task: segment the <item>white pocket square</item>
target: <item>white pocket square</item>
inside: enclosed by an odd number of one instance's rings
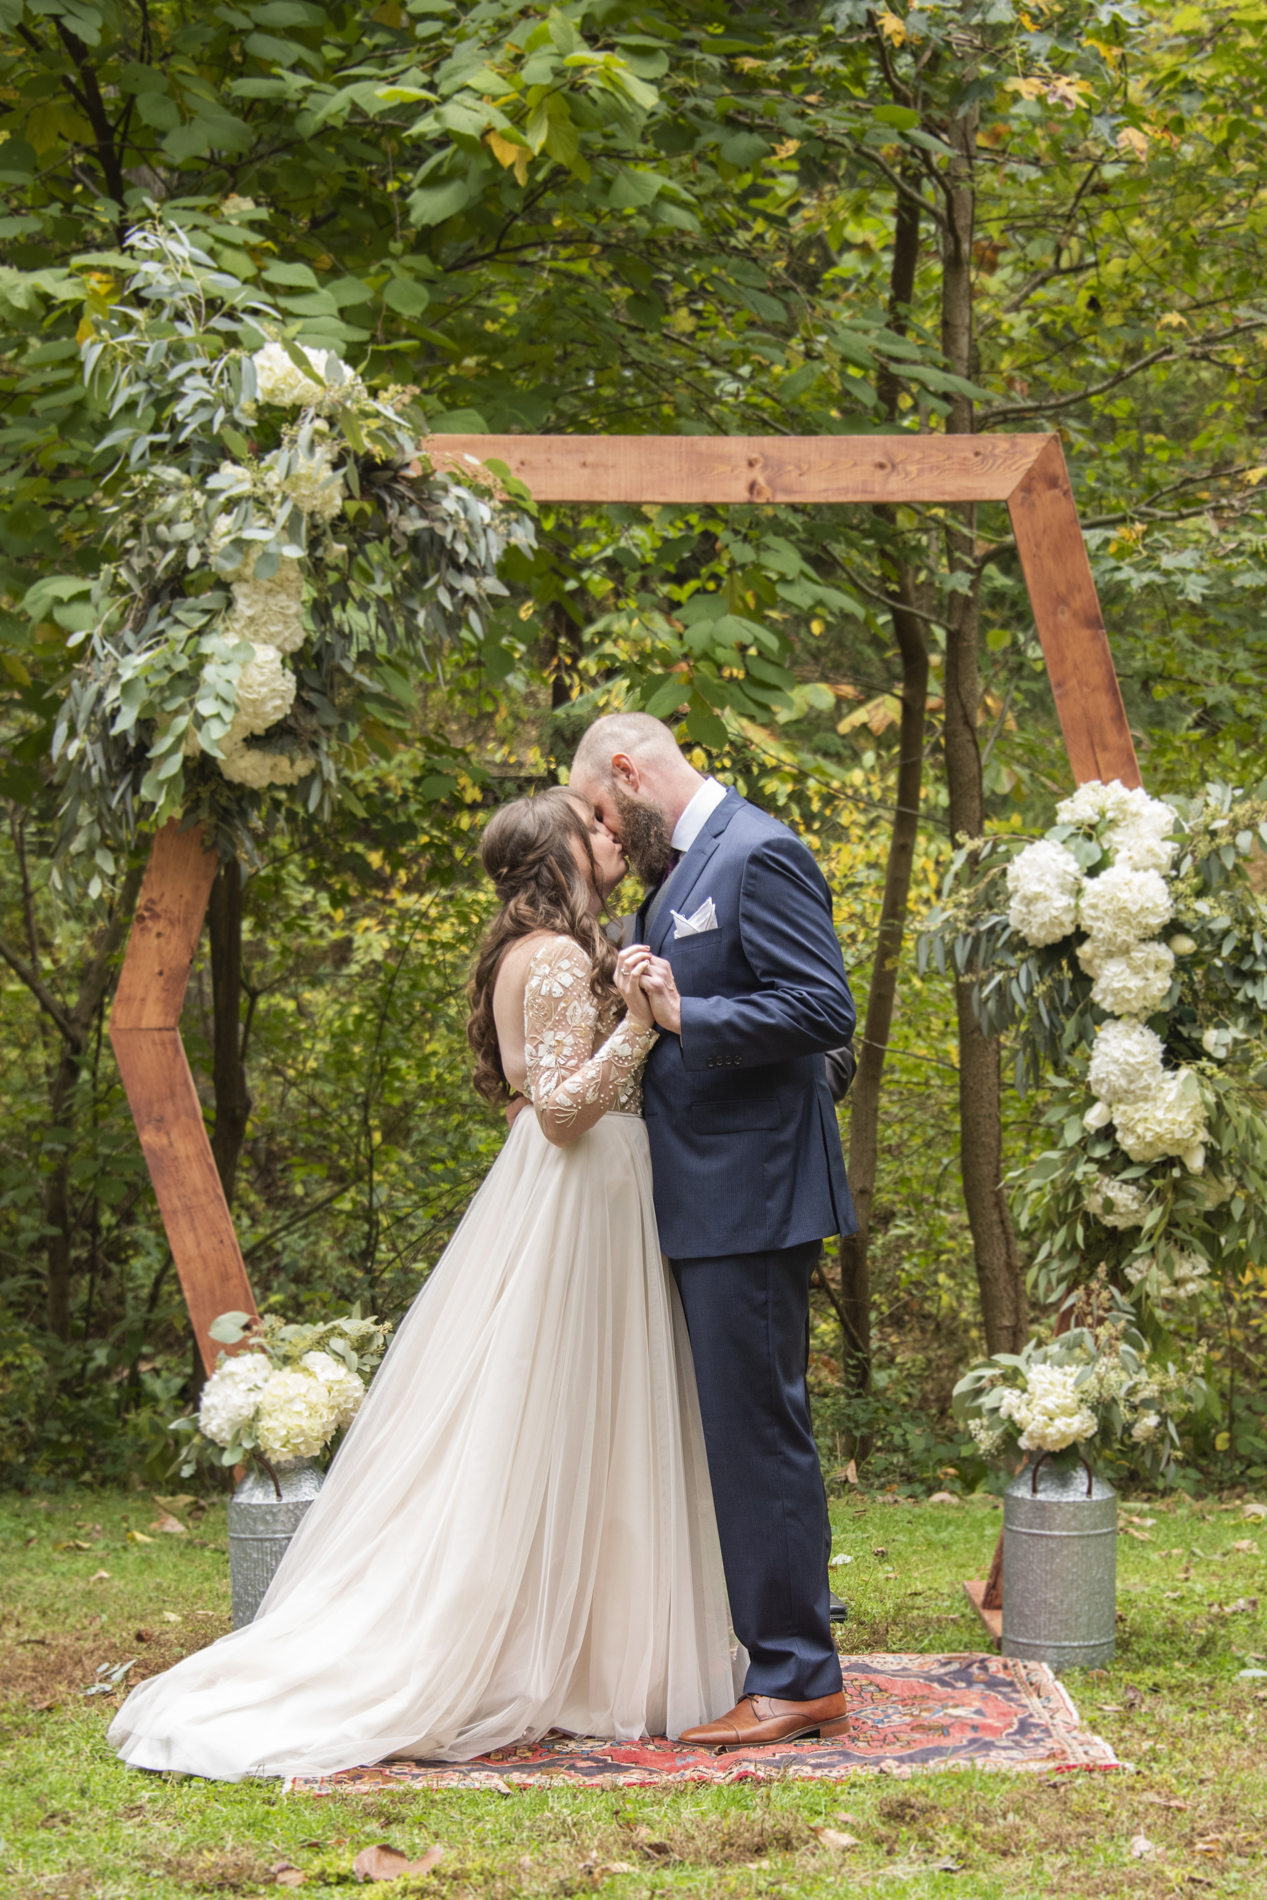
[[[675,923],[674,940],[716,929],[718,925],[713,899],[709,898],[688,918],[673,909],[670,913]]]

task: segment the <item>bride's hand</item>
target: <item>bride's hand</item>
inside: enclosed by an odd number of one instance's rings
[[[641,985],[642,974],[653,960],[645,946],[635,945],[621,951],[617,958],[614,976],[616,985],[626,1004],[629,1019],[639,1027],[650,1028],[654,1023],[651,1001]]]
[[[663,1029],[676,1035],[681,1034],[681,1000],[670,965],[667,960],[648,955],[641,971],[642,987],[649,999],[656,1024]]]

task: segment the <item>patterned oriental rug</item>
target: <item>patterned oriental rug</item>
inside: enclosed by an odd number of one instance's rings
[[[1084,1729],[1071,1698],[1047,1666],[985,1654],[883,1654],[841,1657],[851,1727],[845,1741],[804,1740],[777,1747],[753,1748],[718,1754],[657,1739],[629,1744],[550,1735],[537,1743],[507,1748],[465,1763],[396,1760],[322,1776],[291,1778],[284,1791],[315,1794],[367,1792],[392,1786],[442,1788],[503,1793],[562,1783],[601,1788],[695,1782],[729,1783],[787,1778],[838,1781],[861,1771],[905,1777],[920,1769],[969,1768],[1046,1772],[1117,1767],[1117,1758],[1108,1743]]]

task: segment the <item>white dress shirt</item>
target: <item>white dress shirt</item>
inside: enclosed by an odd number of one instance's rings
[[[679,817],[671,836],[671,847],[683,856],[690,849],[709,817],[726,796],[727,788],[710,775],[702,784]]]

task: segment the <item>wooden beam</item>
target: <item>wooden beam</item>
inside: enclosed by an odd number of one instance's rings
[[[222,1311],[256,1313],[255,1302],[207,1136],[201,1107],[179,1035],[180,1013],[217,865],[216,853],[204,851],[200,828],[183,831],[172,821],[156,836],[139,899],[110,1020],[110,1038],[145,1156],[205,1368],[213,1369],[221,1347],[209,1337],[209,1326]]]
[[[1075,782],[1119,780],[1128,787],[1138,786],[1141,777],[1059,439],[1052,436],[1009,498],[1009,513]]]
[[[1052,438],[1040,435],[954,437],[908,434],[891,436],[833,436],[811,437],[435,435],[424,440],[422,451],[440,466],[462,459],[502,461],[540,502],[660,504],[985,502],[1006,501]]]

